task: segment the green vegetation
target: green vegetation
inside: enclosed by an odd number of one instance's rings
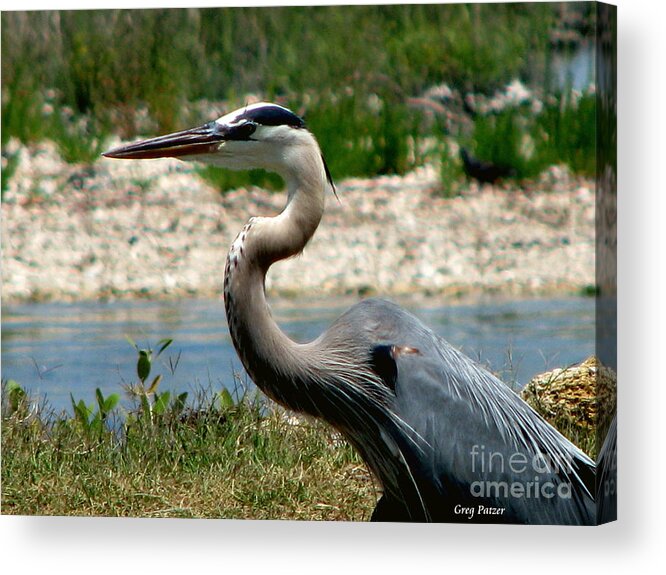
[[[498,113],[478,117],[475,122],[471,148],[477,156],[493,163],[514,168],[516,178],[534,178],[549,166],[563,163],[568,165],[572,171],[594,177],[596,168],[596,96],[592,93],[577,96],[570,91],[549,97],[539,113],[533,114],[521,107],[510,107]]]
[[[351,89],[343,94],[328,93],[318,97],[308,110],[306,118],[309,127],[317,136],[332,174],[343,174],[347,176],[362,176],[378,174],[404,173],[422,162],[422,158],[414,148],[414,141],[423,135],[419,132],[420,119],[418,113],[410,109],[386,86],[380,83],[369,93],[365,90],[359,93]]]
[[[48,118],[48,136],[57,143],[59,155],[65,162],[73,164],[78,163],[90,164],[96,161],[105,148],[105,136],[96,126],[94,120],[88,116],[75,117],[71,114],[66,114],[67,110],[61,110],[52,114]]]
[[[426,161],[444,159],[442,167],[444,194],[455,194],[462,175],[454,150],[457,142],[465,143],[478,158],[513,165],[518,178],[533,177],[548,164],[568,163],[574,171],[590,174],[594,168],[595,96],[585,96],[574,103],[568,95],[549,98],[552,82],[550,33],[563,17],[562,4],[534,4],[414,5],[138,10],[2,12],[2,146],[12,137],[29,144],[48,138],[56,142],[65,162],[94,163],[111,133],[126,139],[177,130],[212,118],[201,116],[242,106],[250,94],[281,102],[303,115],[318,137],[334,178],[404,173]],[[459,97],[469,93],[490,96],[516,78],[533,87],[546,103],[537,115],[527,106],[509,108],[497,114],[477,114],[465,123],[460,99],[443,104],[455,118],[445,121],[441,111],[434,120],[409,98],[418,98],[429,88],[446,83]],[[200,174],[221,190],[250,185],[280,188],[281,180],[261,172],[237,174],[205,167]],[[593,20],[587,3],[568,9],[591,29]],[[5,153],[2,185],[4,190],[14,167]]]
[[[125,137],[136,133],[133,111],[145,105],[161,131],[174,129],[189,118],[180,118],[182,103],[200,100],[242,99],[247,93],[260,93],[270,98],[298,94],[340,93],[349,86],[357,92],[384,77],[403,94],[416,94],[433,84],[444,81],[467,90],[489,93],[515,78],[542,73],[545,62],[535,69],[525,56],[544,57],[549,31],[557,16],[557,5],[526,5],[432,5],[253,8],[13,12],[3,12],[2,67],[3,83],[30,94],[35,114],[46,87],[56,89],[61,103],[80,113],[92,113],[100,119],[113,110]]]
[[[227,390],[216,392],[201,389],[194,400],[187,403],[188,394],[184,392],[171,399],[169,391],[158,392],[161,374],[150,379],[153,360],[171,344],[170,340],[161,341],[158,352],[136,346],[138,384],[127,388],[130,404],[123,406],[117,393],[104,397],[99,389],[95,391],[96,405],[72,398],[73,414],[57,413],[31,400],[19,384],[12,380],[2,383],[2,509],[5,514],[47,515],[81,515],[336,520],[367,520],[378,496],[368,471],[351,447],[325,424],[292,418],[278,407],[268,406],[259,395],[242,394],[235,399]],[[170,358],[169,369],[174,369],[178,361]]]
[[[181,410],[174,404],[162,411],[154,409],[151,417],[141,408],[129,412],[121,425],[117,410],[82,416],[78,402],[74,417],[54,414],[29,402],[27,398],[18,399],[16,389],[9,381],[3,387],[2,440],[2,508],[4,514],[169,517],[323,519],[330,520],[366,520],[377,498],[370,476],[354,451],[324,424],[289,420],[281,410],[267,410],[261,401],[246,398],[232,406],[202,395],[196,405]]]
[[[328,520],[368,520],[378,495],[373,479],[356,452],[326,424],[295,417],[256,394],[247,393],[241,381],[234,395],[227,390],[198,389],[193,400],[186,391],[176,395],[158,389],[163,375],[152,376],[154,360],[172,344],[170,338],[157,342],[158,351],[140,347],[130,340],[137,352],[136,371],[139,383],[126,387],[126,400],[116,393],[106,396],[97,388],[93,404],[71,397],[72,413],[56,413],[44,404],[35,402],[14,379],[2,383],[2,508],[4,514],[169,517],[183,517]],[[594,432],[562,417],[553,423],[568,437],[588,453],[595,453]],[[164,363],[173,374],[180,359],[177,355]]]
[[[176,517],[325,520],[368,520],[378,495],[369,472],[353,449],[324,423],[293,418],[276,406],[268,407],[260,397],[245,396],[235,403],[228,392],[212,394],[201,391],[194,405],[185,407],[174,400],[167,408],[147,411],[141,404],[125,413],[121,421],[116,393],[104,398],[97,389],[98,410],[74,400],[74,416],[58,415],[30,401],[21,387],[11,379],[2,386],[2,509],[5,514],[44,515]],[[558,421],[559,429],[588,453],[594,453],[594,432],[586,432],[570,421]]]
[[[463,185],[464,174],[461,163],[458,157],[454,152],[451,145],[448,141],[444,140],[441,146],[440,163],[440,179],[441,185],[440,194],[445,197],[449,198],[459,195]]]

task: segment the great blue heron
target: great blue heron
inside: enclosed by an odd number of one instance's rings
[[[231,169],[261,168],[281,174],[289,191],[285,209],[275,217],[252,217],[233,242],[226,261],[223,294],[232,341],[250,377],[269,397],[290,409],[323,419],[339,430],[358,451],[381,484],[383,493],[372,515],[372,520],[409,521],[459,521],[564,524],[590,524],[594,522],[594,463],[541,418],[502,382],[450,345],[404,309],[382,299],[368,299],[353,306],[314,341],[298,344],[287,337],[273,320],[265,295],[265,278],[271,264],[300,253],[316,231],[324,210],[326,188],[334,185],[318,144],[300,117],[278,104],[260,103],[241,108],[200,127],[119,147],[104,154],[108,157],[134,159],[168,157],[201,161]]]

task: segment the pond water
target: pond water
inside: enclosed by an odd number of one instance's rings
[[[572,51],[563,50],[554,53],[553,58],[553,69],[555,76],[555,87],[562,90],[572,88],[579,91],[583,91],[587,89],[591,83],[596,82],[595,72],[596,60],[596,51],[594,43],[583,43],[579,47]]]
[[[160,390],[192,391],[203,388],[218,390],[225,386],[233,391],[235,384],[234,371],[247,380],[231,343],[221,301],[214,300],[154,301],[21,304],[2,308],[2,378],[15,380],[36,397],[45,397],[52,408],[71,410],[70,393],[77,399],[93,402],[95,388],[99,387],[105,395],[122,391],[122,384],[136,383],[136,351],[127,340],[128,335],[142,347],[155,347],[159,339],[169,337],[175,340],[154,365],[153,374],[164,374]],[[516,389],[525,385],[533,375],[552,368],[580,362],[594,352],[594,298],[571,298],[567,299],[489,300],[471,305],[446,305],[429,301],[403,304],[453,345],[488,366]],[[273,307],[274,316],[284,331],[296,341],[314,340],[351,302],[326,299],[318,302],[280,302]],[[178,364],[172,374],[170,364]]]

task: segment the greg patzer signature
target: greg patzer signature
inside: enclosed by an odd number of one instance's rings
[[[493,507],[480,504],[475,506],[468,507],[458,504],[454,507],[454,514],[466,517],[468,520],[472,520],[476,516],[480,516],[503,515],[505,511],[505,507]]]

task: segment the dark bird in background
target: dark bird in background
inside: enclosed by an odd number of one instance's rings
[[[498,165],[491,162],[483,161],[471,156],[465,148],[461,147],[460,154],[463,164],[463,169],[466,175],[482,183],[488,183],[492,184],[503,178],[516,175],[516,170],[508,166]]]

